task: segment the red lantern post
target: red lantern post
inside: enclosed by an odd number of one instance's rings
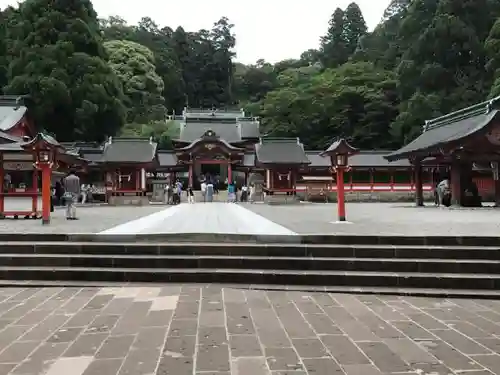
[[[344,185],[344,172],[349,170],[348,161],[349,156],[357,152],[357,150],[350,145],[343,139],[340,139],[336,141],[325,151],[320,155],[330,157],[332,166],[332,172],[336,173],[337,197],[338,222],[346,222],[345,192]]]
[[[57,149],[61,147],[52,137],[40,133],[28,143],[22,145],[25,150],[32,152],[36,154],[36,160],[35,167],[41,171],[42,175],[42,225],[50,224],[51,200],[51,183],[52,171],[56,157]]]

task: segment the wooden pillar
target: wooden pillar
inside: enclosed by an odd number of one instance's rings
[[[451,204],[457,206],[462,206],[462,195],[461,172],[461,168],[460,161],[454,157],[451,164],[450,174],[451,196]]]
[[[192,161],[189,165],[188,174],[188,186],[193,186],[193,163]]]
[[[249,172],[247,169],[245,172],[244,178],[244,182],[245,186],[248,186],[248,182]]]
[[[3,154],[0,154],[0,164],[1,162],[0,169],[0,218],[4,218],[5,206],[5,180],[5,172],[3,160]]]
[[[38,170],[34,167],[32,178],[32,189],[33,193],[32,200],[32,209],[33,213],[37,218],[38,202]]]
[[[495,207],[500,207],[500,172],[499,163],[497,162],[492,162],[491,164],[492,170],[492,174],[494,185],[494,197]]]
[[[417,159],[414,164],[414,170],[415,192],[415,200],[416,206],[424,206],[423,197],[423,182],[422,169],[421,160]]]
[[[42,173],[42,224],[47,225],[45,224],[50,224],[51,192],[51,167],[49,163],[43,163],[40,165]]]
[[[391,191],[394,190],[394,170],[391,169],[389,172],[390,176],[389,175],[390,179],[390,187]]]
[[[227,174],[228,184],[232,183],[233,181],[232,170],[232,166],[231,161],[228,161],[227,170]]]

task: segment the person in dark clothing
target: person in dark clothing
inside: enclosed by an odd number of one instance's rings
[[[54,192],[55,200],[55,204],[58,205],[62,205],[62,197],[64,193],[64,190],[62,185],[60,181],[56,181],[55,186],[55,194]]]

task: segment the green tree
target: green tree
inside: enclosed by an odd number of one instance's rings
[[[356,3],[349,4],[344,13],[345,20],[344,23],[344,36],[346,48],[349,55],[353,54],[357,47],[360,39],[367,34],[367,27],[361,10]]]
[[[320,46],[320,60],[325,68],[334,68],[346,62],[349,57],[348,47],[345,40],[344,35],[345,21],[344,12],[341,8],[336,8],[329,22],[329,27],[325,36],[321,37]]]
[[[37,125],[54,134],[62,141],[87,140],[102,140],[108,135],[114,135],[124,123],[125,113],[122,101],[123,95],[119,80],[105,61],[106,56],[102,44],[98,22],[92,4],[87,0],[66,2],[61,0],[27,0],[19,5],[18,15],[19,21],[8,26],[5,39],[11,55],[8,76],[8,83],[4,91],[9,94],[29,94],[34,102],[33,109],[34,119]]]
[[[128,109],[127,118],[127,122],[132,123],[148,123],[152,121],[164,120],[166,116],[166,112],[163,102],[162,92],[164,88],[164,84],[160,76],[156,73],[154,53],[146,47],[134,42],[124,40],[106,41],[104,46],[109,57],[109,64],[122,83],[124,94],[126,98],[125,103]]]
[[[486,71],[489,73],[491,78],[493,82],[492,86],[490,90],[489,97],[495,97],[500,95],[500,17],[494,25],[491,30],[488,39],[486,40],[485,47],[487,55]]]

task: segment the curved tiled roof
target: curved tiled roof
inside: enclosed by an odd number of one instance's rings
[[[494,122],[500,121],[500,97],[449,114],[426,122],[422,134],[414,140],[400,149],[386,156],[386,158],[391,161],[407,158],[412,154],[418,152],[428,152],[444,146],[452,142],[458,142],[464,140],[468,137],[484,129],[489,125]]]

